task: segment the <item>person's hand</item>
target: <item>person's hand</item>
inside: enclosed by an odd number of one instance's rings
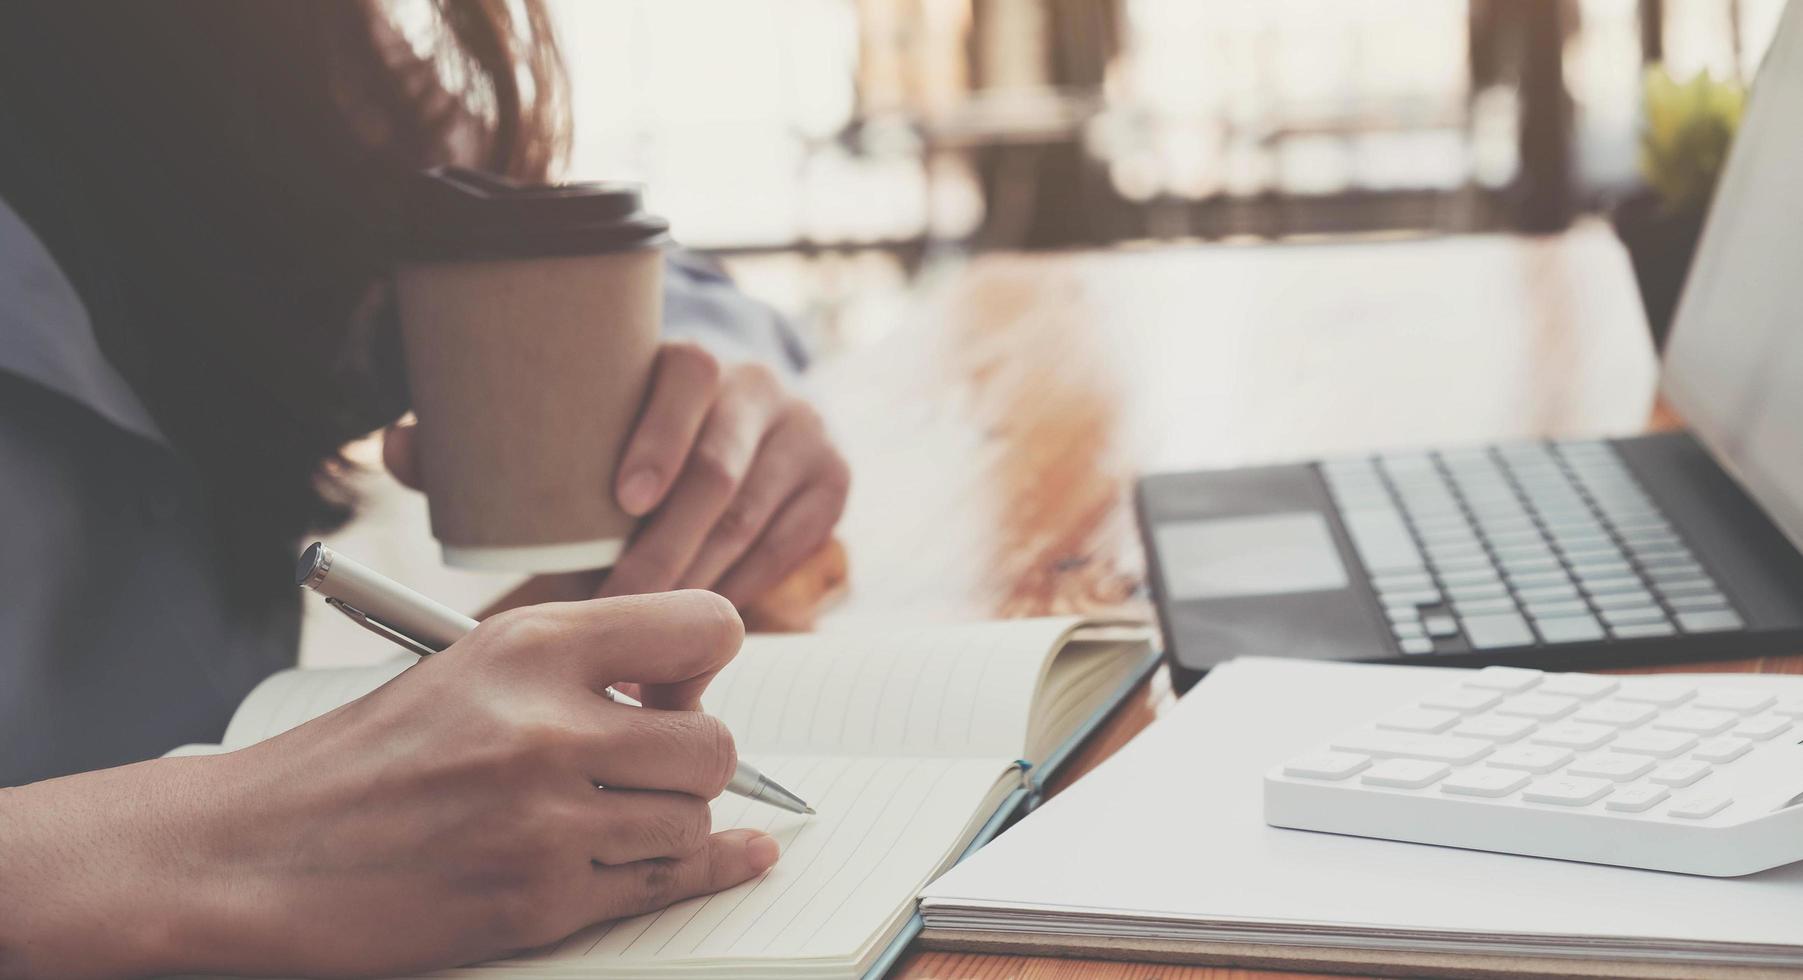
[[[778,845],[767,835],[739,829],[711,834],[708,801],[723,790],[737,762],[732,738],[720,722],[696,710],[701,689],[738,649],[743,629],[733,608],[717,595],[693,591],[532,607],[501,614],[366,697],[271,740],[222,756],[160,761],[28,787],[10,805],[35,799],[61,844],[37,867],[0,810],[0,843],[10,844],[8,877],[41,871],[46,881],[29,906],[10,909],[0,881],[0,915],[50,926],[20,948],[42,968],[24,973],[187,972],[336,976],[409,972],[481,960],[554,941],[595,922],[633,915],[743,882],[772,866]],[[55,923],[61,921],[69,956],[98,955],[89,932],[153,938],[161,951],[120,972],[92,960],[56,963]],[[164,778],[82,797],[83,780],[134,773],[165,773]],[[601,691],[615,682],[636,682],[656,709],[614,704]],[[149,840],[130,848],[86,827],[107,817]],[[0,927],[0,973],[5,973],[8,930],[21,927],[16,919]],[[164,864],[139,872],[147,854],[162,855]]]
[[[723,366],[700,345],[667,341],[658,352],[647,399],[621,458],[612,492],[622,509],[643,521],[599,589],[602,596],[648,593],[678,588],[711,589],[743,607],[780,582],[826,543],[845,506],[851,473],[817,412],[765,365],[752,363]],[[384,439],[384,462],[401,483],[419,489],[412,425],[391,426]]]
[[[814,408],[787,390],[773,371],[760,363],[721,366],[705,349],[689,343],[666,343],[659,352],[647,402],[619,465],[614,491],[623,510],[645,519],[602,587],[602,595],[645,593],[675,588],[710,588],[743,607],[782,580],[827,541],[845,506],[851,473]]]

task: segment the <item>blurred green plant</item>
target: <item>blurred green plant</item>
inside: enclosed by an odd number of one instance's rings
[[[1699,72],[1687,81],[1678,81],[1663,67],[1648,68],[1642,84],[1646,121],[1642,135],[1639,162],[1643,178],[1653,189],[1667,214],[1694,213],[1705,210],[1743,112],[1746,96],[1744,86],[1731,81],[1719,81],[1707,72]]]

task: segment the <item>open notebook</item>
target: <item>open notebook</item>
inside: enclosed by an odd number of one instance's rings
[[[918,924],[914,914],[918,891],[988,834],[1025,798],[1035,776],[1052,768],[1156,662],[1148,630],[1127,624],[1051,618],[885,632],[753,636],[707,691],[703,704],[731,727],[743,756],[817,807],[818,816],[803,817],[727,795],[714,802],[715,828],[756,827],[777,837],[784,856],[768,874],[731,890],[586,931],[520,958],[451,971],[456,975],[497,972],[513,977],[607,976],[858,977],[886,965]],[[302,723],[384,684],[414,660],[368,668],[284,671],[261,683],[243,702],[225,732],[223,749],[242,747]]]

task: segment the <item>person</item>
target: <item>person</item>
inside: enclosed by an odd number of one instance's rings
[[[264,4],[201,0],[140,4],[34,0],[0,6],[0,571],[0,977],[172,973],[363,975],[418,970],[484,959],[748,879],[776,860],[776,842],[753,831],[710,832],[707,801],[721,791],[736,759],[729,732],[698,709],[700,691],[737,649],[743,630],[734,607],[770,588],[828,537],[844,504],[848,476],[820,418],[790,388],[801,358],[785,325],[692,255],[673,254],[668,267],[668,342],[611,493],[644,522],[596,598],[505,611],[371,695],[255,747],[212,757],[154,758],[179,743],[216,741],[233,708],[258,680],[296,659],[299,599],[291,574],[300,539],[352,514],[343,445],[386,426],[385,460],[403,482],[414,477],[386,248],[402,181],[426,166],[457,162],[532,181],[549,176],[567,136],[565,85],[543,3],[494,0]],[[623,707],[599,696],[609,683],[637,684],[646,708]]]

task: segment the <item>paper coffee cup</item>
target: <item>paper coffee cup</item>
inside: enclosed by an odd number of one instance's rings
[[[404,350],[418,432],[419,463],[434,533],[448,565],[472,569],[542,573],[607,567],[614,562],[636,521],[614,503],[615,469],[642,404],[659,340],[665,222],[644,213],[637,186],[617,184],[523,186],[471,171],[443,167],[422,176],[408,199],[407,256],[396,275]]]

